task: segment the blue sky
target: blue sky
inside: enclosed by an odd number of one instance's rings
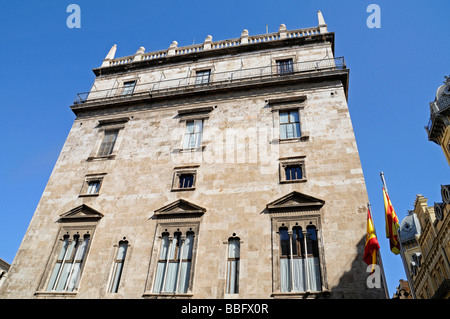
[[[317,9],[322,11],[329,30],[336,33],[335,56],[344,56],[350,73],[348,102],[381,249],[390,296],[395,290],[399,279],[406,279],[400,257],[392,254],[384,235],[384,213],[380,171],[384,172],[391,199],[401,221],[412,207],[417,193],[424,195],[431,205],[440,200],[440,185],[450,183],[449,167],[439,146],[427,140],[424,128],[429,118],[429,104],[434,98],[436,90],[450,73],[449,0],[419,1],[350,0],[342,1],[270,1],[266,0],[192,1],[96,1],[4,1],[0,6],[0,38],[2,44],[0,74],[1,117],[0,136],[0,258],[12,263],[75,117],[69,108],[77,93],[88,91],[94,79],[92,69],[98,67],[113,44],[118,44],[116,56],[132,55],[141,45],[148,51],[166,49],[174,39],[182,46],[202,42],[209,33],[216,40],[239,37],[243,29],[248,29],[250,35],[276,31],[283,22],[288,30],[317,26]],[[73,2],[81,7],[81,28],[67,28],[67,6]],[[368,28],[366,7],[371,3],[378,4],[381,10],[381,28]]]

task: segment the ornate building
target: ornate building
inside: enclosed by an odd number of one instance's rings
[[[421,233],[421,226],[417,216],[419,210],[425,208],[421,205],[426,205],[423,200],[423,196],[418,195],[415,204],[414,210],[410,211],[406,217],[402,221],[400,227],[401,256],[407,277],[408,281],[402,281],[401,286],[412,283],[414,275],[417,271],[417,267],[421,264],[422,255],[418,240]],[[414,297],[414,287],[408,288],[408,293]]]
[[[245,29],[238,38],[214,42],[209,35],[202,44],[179,47],[175,41],[165,50],[147,53],[142,47],[133,55],[116,58],[114,45],[100,67],[93,70],[96,76],[91,91],[79,95],[71,107],[76,118],[12,266],[1,292],[3,298],[385,298],[385,286],[369,288],[367,266],[363,261],[368,197],[347,103],[349,72],[342,57],[335,57],[334,37],[319,11],[317,27],[288,31],[283,24],[276,33],[252,35]]]
[[[413,297],[419,299],[446,299],[450,298],[450,220],[449,216],[450,206],[450,185],[441,185],[441,193],[442,201],[431,206],[427,205],[427,199],[421,195],[417,195],[413,210],[402,222],[400,234],[402,245],[402,256],[405,270]],[[441,146],[446,158],[450,165],[450,132],[449,128],[450,90],[450,79],[446,76],[444,84],[438,87],[434,101],[430,103],[430,120],[426,129],[429,140]]]
[[[444,84],[439,87],[436,92],[436,96],[434,101],[430,103],[430,119],[427,127],[426,128],[428,135],[428,139],[441,146],[445,157],[450,166],[450,118],[450,77],[445,77]]]
[[[450,204],[450,185],[442,185],[441,189],[443,202],[428,206],[427,199],[421,195],[417,195],[413,210],[402,222],[400,235],[402,243],[402,257],[405,262],[405,268],[413,297],[417,299],[446,299],[450,298],[450,265],[449,261],[450,251],[450,220],[449,216]]]

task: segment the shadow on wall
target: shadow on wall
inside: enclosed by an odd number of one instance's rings
[[[363,260],[366,235],[359,242],[356,248],[357,250],[357,257],[352,261],[350,270],[343,273],[339,280],[338,284],[330,289],[331,294],[329,298],[336,299],[386,299],[385,287],[383,279],[384,274],[382,268],[377,268],[372,276],[370,273],[371,270]]]

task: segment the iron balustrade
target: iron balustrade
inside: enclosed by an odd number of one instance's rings
[[[78,93],[74,102],[75,105],[90,102],[100,102],[101,100],[118,99],[123,99],[127,98],[172,91],[193,89],[212,88],[219,85],[251,81],[292,76],[303,73],[343,69],[347,68],[343,57],[337,57],[311,61],[293,63],[292,68],[292,72],[284,73],[280,73],[276,63],[264,67],[244,68],[222,72],[211,72],[209,82],[205,83],[196,84],[196,78],[195,74],[181,78],[167,79],[145,83],[136,83],[132,94],[122,94],[124,86],[120,86],[102,90],[96,90],[95,88],[89,92],[82,93]]]

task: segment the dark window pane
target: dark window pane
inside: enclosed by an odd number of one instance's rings
[[[278,74],[288,74],[293,72],[293,60],[291,59],[286,59],[284,60],[278,60],[277,63],[277,68]]]
[[[297,180],[302,179],[302,169],[300,165],[296,165],[298,166],[289,166],[285,168],[286,179],[287,181],[292,180]]]
[[[289,256],[290,246],[289,237],[287,228],[280,228],[279,233],[280,238],[281,254],[283,256]]]
[[[209,70],[204,70],[202,71],[197,71],[196,74],[196,84],[208,84],[210,80],[210,75],[211,71]]]
[[[179,188],[189,188],[193,187],[194,174],[181,174],[180,177],[180,181]]]

